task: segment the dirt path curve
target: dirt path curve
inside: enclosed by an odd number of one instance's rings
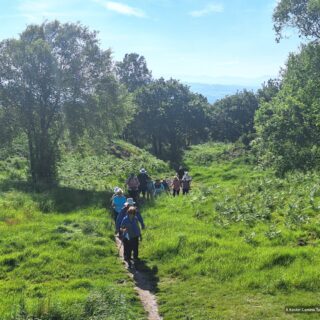
[[[148,314],[148,320],[162,320],[162,317],[159,315],[158,306],[155,295],[152,293],[154,286],[147,273],[138,270],[134,268],[130,269],[127,268],[130,277],[134,280],[135,284],[135,289],[139,296],[145,310]],[[118,248],[120,257],[123,259],[123,247],[120,240],[115,236],[117,246]]]

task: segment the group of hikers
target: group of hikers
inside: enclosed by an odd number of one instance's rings
[[[156,197],[163,193],[170,193],[171,189],[173,196],[179,195],[181,188],[183,193],[184,194],[188,194],[190,189],[192,179],[189,175],[187,171],[180,166],[176,176],[174,176],[173,180],[166,179],[157,179],[156,178],[154,182],[143,167],[137,176],[132,172],[126,181],[126,185],[128,190],[128,195],[136,201],[138,201],[141,193],[143,199],[151,200]]]
[[[113,209],[116,233],[122,242],[124,250],[124,259],[127,263],[130,269],[132,266],[132,254],[135,265],[139,260],[139,243],[142,239],[140,227],[144,230],[145,224],[138,208],[138,202],[141,194],[143,199],[152,199],[163,193],[170,194],[172,189],[172,195],[174,196],[179,195],[181,188],[184,195],[189,193],[192,178],[190,176],[187,171],[180,166],[178,171],[171,181],[167,179],[156,179],[153,181],[144,168],[141,169],[138,175],[130,174],[129,178],[126,180],[126,184],[129,197],[128,198],[124,195],[124,191],[119,187],[115,187],[111,202]]]

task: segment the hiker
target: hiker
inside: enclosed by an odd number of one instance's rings
[[[192,180],[191,175],[190,177],[187,171],[186,171],[183,177],[181,182],[183,195],[188,194],[190,189],[191,181]]]
[[[141,215],[139,209],[134,205],[136,204],[133,199],[134,198],[127,198],[126,202],[125,202],[123,207],[117,217],[116,224],[116,233],[118,233],[120,239],[122,236],[120,228],[122,220],[125,218],[130,207],[135,207],[136,209],[136,216],[142,227],[143,230],[145,227],[144,222]]]
[[[142,240],[141,232],[139,226],[138,219],[136,216],[136,211],[137,211],[135,207],[129,207],[127,216],[122,220],[120,227],[121,232],[122,230],[123,236],[124,256],[124,260],[128,263],[128,267],[131,268],[131,256],[133,251],[133,258],[135,262],[139,260],[139,240]]]
[[[137,177],[139,181],[140,185],[139,186],[139,195],[141,192],[144,199],[145,199],[146,194],[147,190],[147,181],[149,177],[146,170],[143,167],[140,171],[140,172]]]
[[[139,185],[140,185],[139,181],[137,177],[134,173],[131,173],[129,177],[126,181],[126,185],[127,183],[129,197],[133,198],[136,203],[138,199]]]
[[[164,187],[160,180],[161,179],[156,179],[154,185],[155,191],[154,195],[155,193],[155,197],[159,196],[164,190]]]
[[[117,187],[114,189],[115,193],[114,196],[112,198],[112,205],[114,213],[114,221],[116,222],[118,214],[120,213],[127,199],[126,198],[123,194],[123,192],[121,188]]]
[[[150,177],[148,177],[147,182],[147,200],[153,200],[155,191],[154,183]]]
[[[181,185],[180,181],[178,177],[179,176],[175,176],[173,179],[172,183],[172,187],[173,193],[171,194],[175,197],[176,195],[179,196]]]
[[[119,188],[117,185],[115,188],[114,186],[113,193],[113,194],[110,200],[111,202],[111,206],[112,204],[113,199],[117,194],[117,192]]]
[[[179,168],[177,172],[177,175],[180,181],[181,181],[185,173],[185,169],[181,166],[179,166]]]
[[[168,185],[167,179],[163,179],[162,182],[163,188],[164,186],[164,191],[168,194],[170,194],[170,190],[169,183]]]

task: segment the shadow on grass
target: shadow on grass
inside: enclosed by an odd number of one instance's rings
[[[56,212],[63,213],[67,213],[75,210],[88,208],[89,207],[94,206],[98,208],[106,208],[109,204],[109,200],[112,195],[110,192],[103,191],[83,190],[68,187],[58,186],[54,186],[50,188],[43,188],[40,191],[34,188],[32,184],[26,181],[20,181],[4,180],[0,182],[0,192],[7,192],[13,190],[29,194],[33,201],[35,201],[38,205],[40,210],[44,213]]]

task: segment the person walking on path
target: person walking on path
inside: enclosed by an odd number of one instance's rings
[[[142,241],[141,231],[140,231],[138,218],[136,216],[136,207],[129,207],[127,216],[122,220],[120,228],[123,234],[124,258],[127,263],[129,268],[131,268],[131,257],[133,252],[133,258],[135,262],[139,259],[139,240]]]
[[[140,172],[137,177],[139,181],[139,193],[143,193],[142,194],[143,199],[145,199],[146,194],[147,190],[147,181],[149,177],[146,170],[143,167],[140,171]]]
[[[185,169],[181,166],[180,166],[177,172],[177,175],[180,181],[181,181],[185,173]]]
[[[112,198],[112,204],[114,215],[114,221],[116,222],[118,214],[120,213],[127,199],[126,198],[123,194],[123,192],[121,188],[117,187],[113,190],[115,191],[115,195]]]
[[[172,183],[172,187],[173,193],[171,194],[175,197],[176,195],[179,196],[181,185],[180,181],[178,177],[179,176],[175,176],[173,179]]]
[[[191,175],[190,177],[187,171],[186,171],[182,179],[182,187],[183,195],[188,194],[191,186],[191,179],[192,181]]]
[[[133,199],[134,198],[127,198],[127,199],[122,209],[118,215],[116,221],[116,233],[118,233],[120,239],[121,238],[122,238],[121,230],[120,229],[121,223],[123,220],[127,215],[127,213],[130,207],[135,207],[136,211],[136,216],[143,229],[145,228],[145,225],[142,217],[139,210],[135,205],[136,204]]]
[[[150,177],[148,177],[147,184],[147,200],[151,200],[152,201],[154,197],[155,190],[154,183]]]
[[[137,177],[134,173],[131,173],[129,177],[126,181],[127,186],[128,190],[129,197],[133,198],[136,203],[138,199],[139,188],[139,184],[140,185],[139,181]]]
[[[164,191],[168,194],[170,194],[170,187],[168,183],[166,178],[162,180],[162,184],[164,188]]]
[[[155,192],[155,197],[159,196],[164,191],[164,187],[160,180],[161,179],[156,179],[154,184]]]

